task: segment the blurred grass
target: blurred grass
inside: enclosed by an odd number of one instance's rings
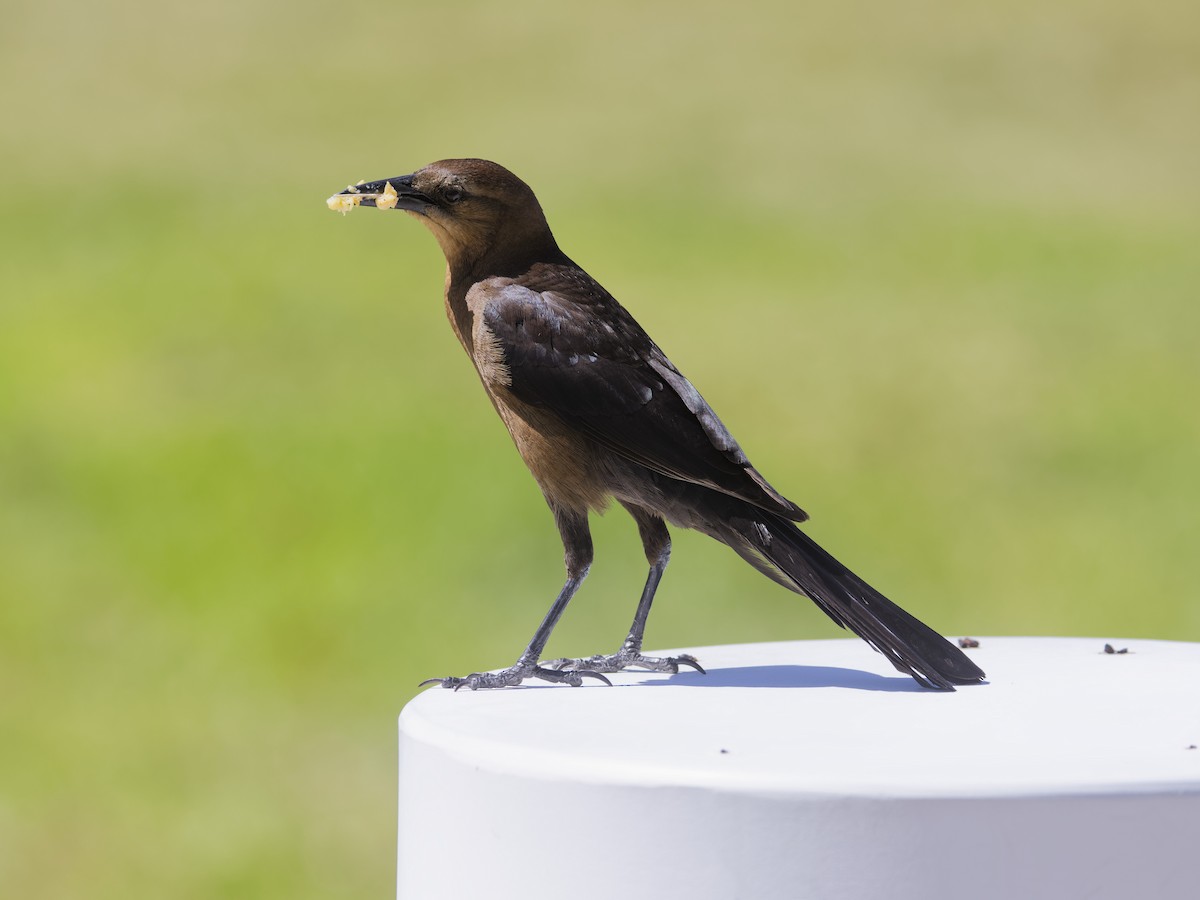
[[[392,882],[394,717],[422,677],[508,663],[560,584],[559,548],[548,515],[442,319],[440,258],[432,239],[406,217],[360,211],[344,219],[325,212],[321,200],[347,181],[402,174],[438,157],[475,154],[500,160],[535,185],[564,248],[625,301],[714,405],[770,479],[814,514],[813,534],[874,582],[948,633],[1059,633],[1200,639],[1195,599],[1200,285],[1200,16],[1192,3],[918,4],[719,5],[614,3],[595,11],[530,2],[437,4],[225,2],[76,4],[15,0],[1,34],[0,234],[0,883],[9,897],[310,897],[386,895]],[[670,646],[836,634],[818,614],[702,539],[681,533],[649,639]],[[550,651],[590,654],[620,640],[644,573],[632,526],[618,513],[596,522],[598,564]]]

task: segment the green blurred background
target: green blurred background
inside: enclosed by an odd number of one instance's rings
[[[1200,640],[1195,596],[1200,394],[1200,12],[1194,2],[826,3],[458,3],[180,2],[7,0],[0,40],[0,179],[0,892],[20,898],[381,897],[393,891],[394,718],[422,678],[508,664],[521,648],[561,582],[561,551],[549,515],[442,317],[442,259],[431,237],[407,216],[362,209],[343,219],[322,202],[348,182],[404,174],[437,157],[494,157],[534,184],[564,248],[626,303],[709,399],[773,483],[813,513],[812,534],[895,598],[949,634],[1060,634]],[[651,646],[682,646],[841,634],[811,606],[770,584],[721,547],[682,533],[648,634]],[[566,655],[616,648],[645,574],[633,525],[619,512],[596,522],[597,566],[548,649]]]

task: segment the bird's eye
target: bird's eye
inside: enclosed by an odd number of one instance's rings
[[[443,196],[446,202],[452,204],[459,202],[462,199],[463,193],[462,189],[456,186],[451,185],[446,187],[443,192]]]

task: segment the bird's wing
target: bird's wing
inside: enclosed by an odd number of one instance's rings
[[[751,465],[743,451],[709,405],[621,306],[606,294],[594,292],[580,297],[553,291],[537,291],[509,281],[501,285],[476,284],[466,298],[475,316],[475,354],[481,373],[486,365],[501,376],[505,388],[519,401],[549,411],[605,448],[662,474],[719,490],[799,521],[806,517],[803,511],[774,490]]]

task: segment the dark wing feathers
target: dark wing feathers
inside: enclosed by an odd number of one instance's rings
[[[511,381],[506,387],[522,402],[548,410],[607,449],[667,476],[713,488],[801,522],[805,513],[776,492],[749,463],[746,455],[707,403],[622,307],[593,282],[594,291],[537,291],[511,281],[490,291],[476,309],[501,351]]]

